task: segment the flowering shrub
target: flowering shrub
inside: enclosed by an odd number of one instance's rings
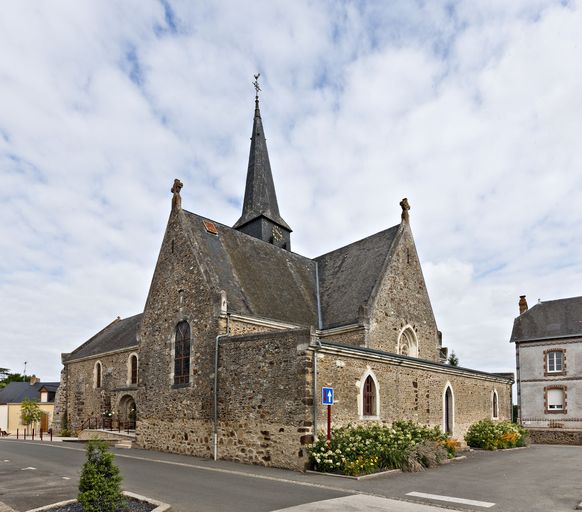
[[[443,447],[447,450],[448,456],[450,458],[454,458],[456,455],[457,450],[461,447],[460,442],[456,439],[452,438],[448,438],[443,441],[442,442]]]
[[[520,426],[509,421],[494,422],[490,420],[483,420],[471,425],[465,436],[465,440],[470,447],[479,448],[490,450],[502,449],[523,446],[527,445],[527,431]]]
[[[443,444],[448,438],[437,426],[433,428],[416,424],[411,421],[398,421],[389,426],[378,424],[372,424],[364,426],[354,426],[350,425],[333,429],[331,443],[328,447],[326,436],[320,436],[317,442],[309,447],[310,459],[313,466],[317,471],[326,472],[334,472],[350,475],[361,475],[384,470],[415,466],[415,464],[409,464],[411,457],[421,465],[425,467],[435,459],[441,460],[442,453],[446,459],[446,451],[442,448]],[[431,441],[433,448],[439,452],[427,457],[416,454],[414,450],[416,446],[426,441]]]

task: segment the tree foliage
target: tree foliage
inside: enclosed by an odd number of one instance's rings
[[[30,382],[30,376],[22,375],[18,373],[10,373],[10,370],[6,368],[0,368],[0,384],[0,390],[7,386],[11,382]]]
[[[32,424],[39,422],[43,414],[37,402],[30,399],[26,398],[22,401],[21,408],[21,417],[22,423],[28,427]]]
[[[93,440],[88,443],[86,455],[87,459],[83,466],[80,478],[78,500],[82,505],[85,512],[112,512],[125,506],[125,499],[122,493],[121,486],[122,478],[118,467],[113,460],[114,456],[109,450],[108,446],[103,441]]]
[[[454,351],[452,351],[448,358],[447,363],[451,366],[457,367],[459,364],[459,360]]]

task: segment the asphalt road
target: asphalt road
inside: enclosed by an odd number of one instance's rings
[[[582,499],[582,447],[558,446],[534,446],[521,450],[470,453],[465,460],[454,462],[436,469],[414,474],[395,473],[379,478],[359,481],[252,466],[142,450],[114,450],[123,476],[125,489],[170,503],[176,512],[209,511],[273,511],[295,506],[295,510],[410,510],[410,502],[468,511],[485,510],[509,512],[559,512],[572,511]],[[84,447],[75,444],[4,441],[0,442],[0,501],[20,511],[76,496],[79,474],[84,458]],[[392,502],[376,500],[381,497],[407,501]],[[374,499],[378,509],[367,506]]]

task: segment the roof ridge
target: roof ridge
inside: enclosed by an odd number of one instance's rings
[[[90,344],[95,338],[102,334],[108,329],[118,322],[125,322],[138,316],[143,315],[143,312],[122,319],[118,315],[118,317],[108,324],[86,341],[83,343],[70,353],[68,354],[67,359],[69,359],[77,353],[83,348]]]
[[[401,224],[397,224],[395,225],[377,232],[355,241],[349,243],[345,245],[332,250],[313,258],[313,260],[317,260],[331,254],[347,248],[362,242],[379,235],[386,233],[391,230],[399,228]]]

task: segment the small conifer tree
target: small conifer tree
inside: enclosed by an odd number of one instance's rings
[[[448,364],[451,366],[457,367],[459,364],[459,360],[454,351],[452,351],[448,358]]]
[[[125,506],[125,499],[121,490],[122,477],[117,466],[113,461],[114,457],[104,441],[93,440],[88,443],[87,450],[87,460],[83,466],[80,478],[78,500],[82,505],[85,512],[112,512]]]

